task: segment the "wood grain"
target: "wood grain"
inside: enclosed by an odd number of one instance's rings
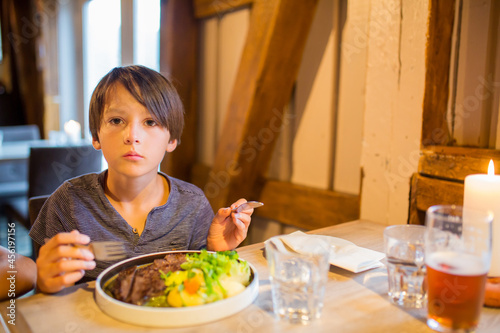
[[[317,0],[258,0],[253,2],[248,33],[240,65],[231,96],[222,133],[211,174],[212,192],[206,194],[214,208],[226,206],[240,197],[256,197],[262,188],[264,175],[267,170],[283,119],[284,106],[288,103],[297,74],[305,44],[317,4]]]
[[[417,211],[424,212],[431,206],[441,204],[448,204],[463,205],[463,195],[464,187],[463,183],[428,177],[419,174],[415,174],[412,179],[412,185],[410,201],[411,203],[410,207],[409,222],[411,224],[424,224],[424,220],[425,214],[420,213]]]
[[[488,171],[488,166],[491,159],[495,163],[496,174],[500,174],[500,151],[491,149],[486,149],[461,147],[433,146],[429,146],[423,148],[419,163],[419,174],[445,179],[457,180],[463,182],[467,175],[480,173],[485,175]]]
[[[228,12],[239,9],[244,6],[251,5],[254,0],[193,0],[194,8],[194,14],[196,18],[206,18],[212,16],[217,15],[221,16]]]
[[[359,218],[360,204],[359,196],[301,186],[286,182],[272,181],[267,181],[259,198],[265,205],[255,211],[257,215],[300,228],[310,230],[330,226],[349,221]]]
[[[174,177],[184,180],[189,181],[191,176],[191,169],[196,160],[197,126],[197,58],[198,52],[198,22],[194,17],[192,2],[183,0],[162,0],[161,5],[160,46],[160,67],[163,74],[171,78],[183,102],[185,111],[185,122],[184,133],[181,140],[181,145],[173,152],[165,156],[161,164],[161,170]]]
[[[452,142],[448,128],[446,115],[448,99],[450,58],[454,17],[455,0],[430,0],[430,8],[428,34],[428,40],[426,52],[426,63],[425,86],[423,108],[422,141],[424,145],[446,145]]]

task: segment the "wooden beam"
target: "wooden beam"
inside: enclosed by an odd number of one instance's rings
[[[464,187],[463,183],[455,182],[423,176],[418,174],[412,178],[412,185],[410,201],[411,203],[409,221],[410,224],[423,224],[422,215],[418,216],[415,211],[425,212],[430,206],[441,204],[448,204],[463,205],[463,197]],[[420,219],[420,222],[415,220]]]
[[[217,15],[221,16],[228,12],[230,12],[252,4],[254,0],[230,0],[232,1],[224,0],[193,0],[195,17],[199,19],[202,18],[206,18],[212,16]]]
[[[496,174],[500,174],[500,150],[459,147],[435,146],[429,146],[423,148],[419,163],[419,168],[418,172],[423,175],[431,176],[437,178],[454,180],[463,182],[466,175],[480,173],[487,174],[489,161],[493,159],[496,169]]]
[[[463,194],[464,188],[463,184],[449,181],[426,177],[419,175],[417,179],[417,209],[425,211],[431,206],[442,204],[448,204],[463,205]]]
[[[316,189],[309,187],[297,185],[288,182],[272,181],[267,181],[259,198],[265,205],[257,210],[254,214],[290,225],[309,230],[320,228],[354,220],[359,218],[360,204],[359,196],[331,191]]]
[[[260,200],[266,204],[262,207],[255,211],[256,215],[282,223],[310,230],[354,220],[359,218],[360,210],[360,196],[296,185],[291,183],[272,180],[267,180],[264,185],[260,196],[248,198],[254,200]],[[193,183],[201,188],[205,188],[209,178],[210,167],[202,164],[196,164],[193,169]]]
[[[422,141],[423,145],[446,145],[451,143],[451,139],[446,117],[448,98],[449,79],[451,48],[454,17],[455,0],[430,0],[430,9],[428,35],[428,40],[426,52],[426,65],[425,86],[423,108]]]
[[[160,50],[160,68],[162,73],[171,78],[183,102],[185,111],[185,125],[181,143],[174,152],[166,156],[161,164],[161,170],[174,177],[189,181],[191,177],[191,169],[196,160],[197,126],[197,68],[198,46],[198,22],[194,17],[192,2],[183,0],[161,0]]]
[[[264,175],[268,167],[275,143],[281,130],[284,108],[289,101],[294,83],[296,79],[305,44],[317,4],[317,0],[255,0],[252,7],[249,29],[240,65],[230,100],[221,138],[218,146],[209,184],[213,190],[205,192],[214,209],[228,205],[240,197],[256,197],[262,188]]]

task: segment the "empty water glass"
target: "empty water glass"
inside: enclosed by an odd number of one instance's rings
[[[426,306],[426,292],[424,284],[426,271],[424,257],[424,253],[425,227],[418,225],[395,225],[387,227],[384,231],[384,244],[386,256],[386,263],[388,275],[388,282],[389,286],[388,293],[391,301],[396,304],[401,306],[413,308],[421,308]]]
[[[307,252],[298,253],[287,249],[278,237],[274,237],[266,242],[266,256],[270,272],[270,278],[272,289],[273,309],[276,316],[280,319],[284,319],[294,323],[299,323],[306,324],[310,321],[320,317],[322,309],[329,266],[329,244],[320,240],[315,239],[305,246]]]

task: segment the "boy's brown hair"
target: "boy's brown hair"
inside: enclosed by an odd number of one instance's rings
[[[98,136],[108,93],[117,83],[121,83],[131,94],[138,102],[145,106],[157,123],[163,127],[167,128],[170,134],[170,140],[177,140],[177,144],[180,144],[180,139],[184,125],[184,111],[182,103],[178,94],[173,84],[169,80],[159,73],[146,67],[138,65],[131,65],[122,67],[115,67],[102,78],[94,90],[91,99],[89,109],[89,125],[92,136],[95,140],[99,140]]]

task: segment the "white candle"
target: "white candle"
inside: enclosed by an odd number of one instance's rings
[[[67,138],[70,143],[78,143],[81,139],[81,127],[79,123],[73,120],[70,120],[64,124],[64,130],[66,134]]]
[[[488,174],[480,174],[470,175],[465,177],[464,192],[464,207],[493,212],[493,229],[492,240],[493,242],[491,267],[488,276],[496,277],[500,277],[500,175],[495,175],[493,162],[491,159],[488,169]]]

